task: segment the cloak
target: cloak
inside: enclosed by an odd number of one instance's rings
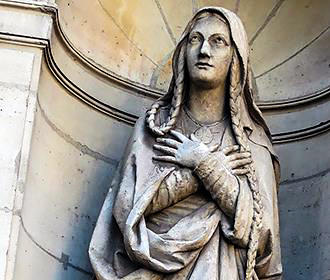
[[[213,157],[202,163],[197,176],[190,170],[175,165],[158,163],[151,159],[156,153],[153,149],[155,138],[147,127],[144,115],[137,122],[123,158],[114,178],[100,214],[90,245],[90,259],[98,280],[123,279],[127,280],[138,279],[180,279],[243,280],[245,276],[246,253],[253,213],[253,199],[246,178],[242,176],[234,176],[224,169],[216,152]],[[244,128],[248,136],[250,146],[263,206],[263,216],[254,279],[281,279],[282,272],[280,251],[277,195],[279,166],[277,157],[273,150],[268,129],[252,97],[252,87],[248,57],[248,46],[245,32],[241,22],[236,15],[225,9],[210,7],[198,11],[194,18],[200,13],[207,10],[221,14],[229,24],[233,40],[238,52],[241,65],[243,90],[240,111]],[[220,149],[236,143],[230,126],[223,131]],[[164,108],[159,112],[158,123],[167,118],[168,108]],[[181,41],[186,37],[193,23],[194,19],[188,24]],[[169,93],[161,99],[170,101],[172,92],[170,86]],[[175,71],[176,53],[174,53],[173,66]],[[211,191],[212,195],[207,193],[203,185]],[[217,191],[225,189],[229,191]]]

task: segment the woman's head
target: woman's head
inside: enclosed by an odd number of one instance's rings
[[[152,132],[157,135],[163,135],[169,131],[175,124],[182,107],[185,97],[191,84],[195,84],[198,88],[215,88],[224,83],[229,82],[230,68],[233,68],[233,57],[237,58],[235,61],[241,65],[234,68],[239,70],[244,69],[244,63],[247,59],[248,45],[244,40],[245,31],[243,26],[238,17],[233,13],[225,9],[211,7],[199,10],[187,25],[177,46],[174,52],[172,62],[173,75],[170,87],[167,94],[159,100],[153,104],[147,115],[147,123]],[[159,108],[167,104],[171,104],[169,115],[167,121],[159,126],[155,125],[155,116]],[[242,56],[238,56],[239,50],[236,45],[235,36],[240,38],[238,40],[243,42],[240,49],[245,53]],[[234,22],[234,34],[232,34],[232,25]],[[241,57],[247,58],[242,60]]]
[[[189,78],[189,82],[201,88],[216,88],[227,81],[228,70],[232,59],[233,50],[230,30],[226,21],[217,14],[208,12],[206,11],[198,16],[186,38],[186,64],[187,74]]]
[[[198,11],[187,25],[173,54],[172,65],[173,74],[170,86],[167,94],[155,102],[147,113],[147,124],[153,134],[158,135],[163,135],[173,128],[180,112],[187,93],[192,82],[198,83],[199,87],[205,86],[213,87],[228,80],[228,95],[236,104],[236,111],[232,110],[232,119],[237,119],[241,113],[248,117],[242,117],[250,122],[255,122],[262,126],[268,135],[269,131],[265,123],[259,110],[253,100],[251,73],[248,60],[249,52],[247,37],[244,27],[240,19],[232,12],[223,8],[215,7],[207,7]],[[168,118],[165,122],[156,125],[155,120],[159,107],[171,105]],[[241,107],[241,103],[245,103],[245,106]],[[208,62],[213,66],[207,66]],[[198,62],[203,62],[197,66]],[[199,36],[203,36],[202,40]]]

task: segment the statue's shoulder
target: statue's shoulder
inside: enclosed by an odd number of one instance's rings
[[[159,109],[155,116],[155,123],[158,127],[159,126],[166,121],[169,114],[170,109],[170,105],[166,105],[159,108]],[[140,116],[136,122],[135,127],[137,129],[142,129],[147,127],[147,123],[146,121],[147,115],[147,111]]]
[[[250,141],[259,146],[267,149],[272,155],[277,157],[277,156],[273,148],[272,142],[270,138],[268,136],[263,128],[259,125],[255,123],[253,123],[253,125],[252,130],[247,132],[248,137],[249,141]]]
[[[147,112],[144,112],[137,120],[135,124],[133,132],[131,136],[131,141],[145,142],[149,143],[150,142],[150,138],[153,139],[154,137],[151,132],[151,131],[148,126],[147,119]],[[155,116],[155,126],[159,126],[165,122],[166,122],[167,118],[169,114],[170,106],[163,106],[162,108],[161,106]]]
[[[275,175],[275,179],[277,184],[277,188],[278,188],[280,180],[280,164],[278,156],[273,147],[272,141],[271,140],[267,135],[264,129],[260,126],[256,124],[255,124],[252,131],[248,136],[249,141],[253,143],[254,150],[254,154],[259,156],[257,157],[260,158],[261,168],[264,168],[265,163],[266,163],[265,159],[270,157],[271,160],[266,162],[271,162]]]

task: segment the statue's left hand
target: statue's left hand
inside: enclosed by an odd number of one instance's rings
[[[171,129],[170,134],[176,139],[166,138],[157,138],[156,141],[160,144],[154,144],[153,148],[164,153],[164,155],[154,156],[153,159],[160,161],[173,163],[184,166],[189,168],[194,169],[200,164],[200,162],[212,152],[212,149],[209,149],[206,145],[201,142],[193,135],[191,135],[190,139],[181,133]]]

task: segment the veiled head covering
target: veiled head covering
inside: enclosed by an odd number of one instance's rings
[[[186,46],[186,42],[188,39],[189,34],[194,26],[197,20],[203,13],[207,12],[220,15],[227,23],[230,30],[232,42],[238,56],[240,67],[240,81],[242,90],[241,94],[242,100],[242,105],[239,113],[243,122],[243,126],[252,130],[254,126],[252,122],[253,121],[262,127],[270,140],[271,138],[269,129],[264,120],[261,113],[256,104],[253,98],[253,92],[252,73],[249,60],[249,48],[247,36],[244,26],[239,17],[234,13],[224,8],[218,7],[206,7],[197,11],[194,16],[187,25],[174,52],[172,61],[173,75],[168,92],[159,100],[170,103],[173,97],[175,81],[178,71],[179,55],[181,48]]]

